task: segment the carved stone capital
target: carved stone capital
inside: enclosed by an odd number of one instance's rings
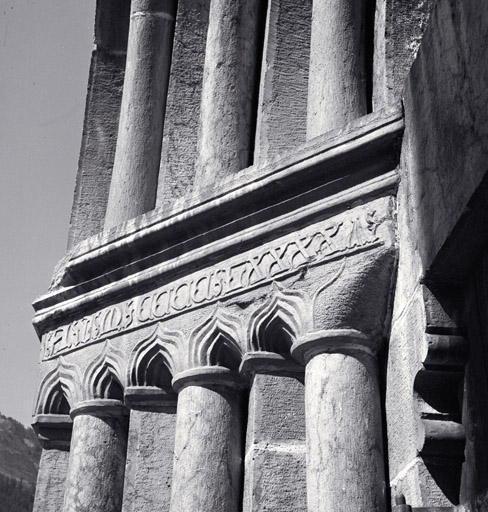
[[[125,389],[124,399],[125,403],[129,408],[143,410],[148,409],[175,410],[177,400],[177,396],[173,389],[163,389],[153,386],[132,386]]]
[[[286,376],[295,376],[298,374],[303,374],[304,368],[295,362],[285,358],[277,353],[262,351],[253,351],[245,354],[239,369],[240,373],[245,379],[250,378],[257,373],[262,374]]]
[[[172,382],[173,389],[178,393],[186,387],[191,385],[208,387],[221,386],[235,388],[241,388],[245,384],[240,380],[239,375],[227,368],[222,366],[210,366],[206,367],[202,366],[183,371],[176,375]]]
[[[72,425],[72,421],[69,415],[55,414],[40,414],[33,417],[32,426],[37,435],[42,448],[47,449],[51,449],[55,448],[60,449],[64,449],[69,448],[71,439]]]
[[[129,415],[129,411],[122,401],[114,399],[92,399],[79,402],[71,409],[70,415],[72,419],[80,415],[87,415],[99,417],[121,417]]]
[[[370,338],[359,331],[351,329],[339,329],[335,330],[323,330],[311,333],[296,341],[291,348],[291,355],[302,364],[306,364],[315,356],[322,353],[344,353],[353,354],[357,353],[364,354],[375,355],[380,347],[380,343]]]

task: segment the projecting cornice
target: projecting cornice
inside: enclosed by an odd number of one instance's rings
[[[249,168],[223,183],[218,196],[202,202],[205,193],[195,194],[187,199],[187,206],[166,217],[156,210],[126,223],[108,233],[102,233],[79,244],[66,260],[59,285],[33,303],[37,313],[33,323],[40,334],[63,319],[77,316],[77,308],[82,307],[84,312],[94,311],[121,298],[146,291],[195,271],[205,262],[217,263],[278,237],[294,232],[308,224],[326,219],[349,208],[354,204],[361,204],[395,189],[398,179],[397,170],[403,126],[403,113],[396,111],[371,114],[330,133],[312,140],[287,157],[279,159],[263,169]]]

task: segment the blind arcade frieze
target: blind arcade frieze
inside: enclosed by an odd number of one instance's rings
[[[390,229],[388,221],[391,217],[389,201],[383,198],[371,204],[369,208],[354,209],[337,217],[312,225],[263,246],[187,276],[149,292],[104,308],[97,312],[63,325],[44,334],[42,338],[42,359],[49,359],[91,343],[138,328],[250,289],[299,270],[305,267],[335,259],[380,245],[390,240]],[[384,224],[386,229],[379,229]]]

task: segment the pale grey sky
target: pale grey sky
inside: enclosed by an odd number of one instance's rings
[[[64,253],[81,138],[82,123],[94,26],[95,0],[0,0],[0,283],[0,412],[26,424],[30,422],[38,378],[39,341],[31,324],[33,312],[30,304],[35,297],[47,291],[54,266]]]

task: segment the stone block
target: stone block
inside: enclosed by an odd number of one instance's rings
[[[123,503],[122,512],[144,512],[148,510],[169,511],[170,503],[173,464],[176,415],[165,411],[157,412],[131,409]]]

